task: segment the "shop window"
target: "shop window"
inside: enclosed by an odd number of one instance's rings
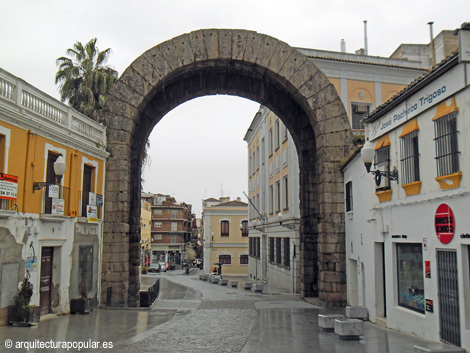
[[[453,112],[434,121],[436,156],[435,156],[437,167],[437,176],[443,176],[456,173],[460,170],[459,163],[459,155],[457,139],[457,123],[456,119],[457,113]]]
[[[219,255],[219,262],[222,264],[231,264],[231,255]]]
[[[345,192],[346,197],[345,195],[346,212],[349,212],[353,210],[353,204],[352,185],[352,181],[350,181],[346,183]]]
[[[281,245],[282,243],[282,239],[280,238],[276,238],[276,263],[278,264],[282,264],[282,249]]]
[[[285,267],[290,267],[290,238],[287,238],[287,237],[282,240],[284,241],[283,248],[283,263]]]
[[[240,264],[248,264],[248,255],[240,255]]]
[[[229,237],[229,221],[221,221],[221,236]]]
[[[269,240],[269,260],[270,262],[274,262],[275,247],[274,244],[274,238],[270,237]]]
[[[424,313],[425,306],[424,291],[423,255],[421,244],[396,244],[397,254],[397,258],[398,270],[397,274],[398,286],[398,305],[422,313]]]

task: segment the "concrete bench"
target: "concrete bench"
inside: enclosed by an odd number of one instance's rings
[[[414,345],[414,352],[417,353],[465,353],[466,351],[465,349],[455,346],[444,344],[439,344],[435,343],[437,344],[421,345]]]
[[[262,284],[256,284],[256,283],[252,285],[252,291],[254,292],[261,293],[264,289],[264,285]]]
[[[335,320],[338,319],[344,319],[344,316],[340,314],[318,314],[318,326],[325,332],[333,332],[334,330],[335,324]]]
[[[227,286],[228,282],[228,280],[226,279],[220,279],[219,281],[219,285],[223,285]]]
[[[366,307],[360,306],[346,306],[346,317],[347,317],[351,319],[356,319],[367,320],[368,318],[368,311]]]
[[[339,335],[340,339],[345,340],[359,340],[360,336],[364,336],[363,321],[358,319],[350,319],[344,318],[346,319],[335,319],[334,324],[334,332]]]
[[[230,280],[230,287],[234,288],[238,288],[238,281],[236,281],[232,280],[231,282]]]
[[[243,282],[243,289],[251,289],[252,287],[252,283],[250,282]]]

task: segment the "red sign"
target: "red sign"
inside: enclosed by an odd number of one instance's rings
[[[451,208],[446,204],[441,204],[437,209],[435,215],[435,228],[436,234],[439,240],[444,244],[448,244],[452,239],[454,235],[455,227],[455,220],[453,212]]]
[[[11,175],[2,173],[0,173],[0,199],[16,200],[17,199],[18,177],[16,176]]]

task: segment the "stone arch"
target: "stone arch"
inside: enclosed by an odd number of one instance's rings
[[[340,171],[340,161],[345,159],[353,148],[350,126],[341,100],[327,78],[307,57],[287,44],[269,36],[251,31],[224,29],[204,29],[181,35],[154,47],[145,52],[130,65],[115,84],[99,117],[107,126],[109,158],[107,162],[103,242],[101,303],[106,302],[107,287],[112,287],[111,306],[138,306],[140,239],[140,211],[141,161],[145,143],[152,129],[165,114],[180,104],[200,96],[222,94],[244,97],[265,105],[281,118],[293,137],[298,152],[300,169],[301,249],[301,296],[316,297],[330,305],[344,305],[346,301],[345,279],[343,183]]]

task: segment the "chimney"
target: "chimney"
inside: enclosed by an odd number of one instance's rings
[[[362,21],[364,22],[364,55],[368,55],[368,46],[367,29],[367,20]]]
[[[345,43],[344,39],[341,39],[340,47],[340,51],[343,53],[346,53],[346,41]]]
[[[430,27],[430,42],[431,60],[431,67],[434,67],[436,63],[435,54],[434,44],[433,35],[433,26],[434,22],[430,21],[432,22],[428,22],[428,24]]]

